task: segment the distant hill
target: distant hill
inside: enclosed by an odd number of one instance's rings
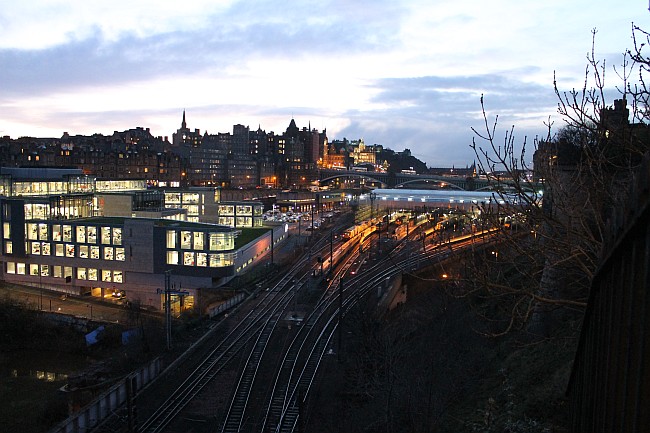
[[[406,149],[400,153],[387,148],[383,148],[377,155],[377,163],[382,164],[385,160],[389,165],[388,172],[398,173],[404,170],[415,170],[418,174],[422,173],[426,173],[428,169],[426,164],[415,157],[411,155],[410,149]]]

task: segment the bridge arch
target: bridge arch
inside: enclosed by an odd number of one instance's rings
[[[381,180],[369,175],[365,173],[353,172],[345,172],[338,174],[319,179],[319,183],[322,185],[324,182],[328,182],[337,179],[348,179],[350,178],[365,179],[369,180],[380,185],[380,188],[385,188],[389,186]]]
[[[414,179],[402,182],[395,185],[395,187],[402,187],[406,186],[410,184],[418,183],[422,183],[423,181],[428,182],[430,181],[436,184],[443,185],[439,188],[434,189],[450,189],[464,191],[464,188],[452,182],[433,179],[428,179],[424,178],[422,179]],[[445,188],[448,186],[450,188]]]

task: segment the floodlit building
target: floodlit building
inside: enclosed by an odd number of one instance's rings
[[[288,236],[287,225],[261,226],[262,204],[253,202],[214,203],[214,189],[180,192],[178,207],[166,207],[164,190],[147,189],[146,183],[135,181],[99,181],[79,173],[66,173],[58,178],[42,179],[13,178],[18,172],[2,176],[5,195],[0,197],[2,251],[0,255],[0,279],[8,282],[49,289],[71,294],[99,297],[123,297],[157,309],[162,309],[167,275],[175,290],[184,293],[183,299],[176,295],[171,298],[176,310],[194,308],[201,291],[217,287],[242,273],[260,257]],[[199,217],[213,222],[188,221],[188,213],[196,211]],[[221,219],[230,224],[215,224]],[[198,209],[188,208],[191,201]]]

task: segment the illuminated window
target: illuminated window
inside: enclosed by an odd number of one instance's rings
[[[88,243],[97,243],[97,228],[93,226],[89,226],[87,230],[87,239]]]
[[[183,203],[188,203],[197,204],[200,202],[198,193],[183,193],[182,195],[182,199]]]
[[[86,268],[78,268],[77,271],[77,279],[84,280],[88,279],[87,278],[87,272]]]
[[[46,241],[44,240],[49,240],[48,235],[48,225],[46,224],[42,224],[42,223],[38,225],[39,236],[39,240]]]
[[[207,254],[205,253],[197,253],[197,263],[196,261],[197,266],[206,267],[207,265]]]
[[[49,265],[45,265],[45,264],[40,266],[40,272],[41,276],[49,276],[50,274],[50,269]]]
[[[25,263],[20,263],[20,262],[16,264],[16,274],[21,275],[25,275],[26,273],[26,267]]]
[[[171,249],[176,248],[176,231],[174,230],[168,230],[166,236],[166,246]]]
[[[113,244],[116,245],[122,245],[122,229],[120,228],[113,228]]]
[[[198,250],[203,250],[204,248],[204,233],[202,232],[194,232],[194,244],[193,249]]]
[[[79,257],[82,258],[88,258],[88,252],[89,250],[87,245],[80,245],[79,248]]]
[[[38,236],[38,228],[37,224],[32,223],[28,223],[30,224],[27,224],[27,239],[30,240],[37,240]]]
[[[209,233],[209,247],[210,251],[216,251],[229,250],[234,248],[234,234],[230,233]]]
[[[58,278],[62,278],[63,274],[62,270],[62,266],[56,265],[52,267],[53,275],[53,277]]]
[[[15,262],[7,262],[7,265],[6,272],[10,274],[15,274],[16,272],[16,266]]]
[[[55,256],[63,257],[64,255],[64,248],[63,244],[58,243],[56,244],[55,245]]]
[[[68,266],[64,266],[64,278],[71,277],[72,279],[73,273],[73,268]]]
[[[37,264],[31,264],[30,263],[29,268],[30,275],[34,276],[38,276],[39,274],[39,265]]]
[[[183,255],[183,264],[186,266],[194,266],[195,262],[195,256],[193,252],[184,252]]]
[[[180,232],[181,236],[181,248],[184,249],[191,249],[192,233],[193,232],[187,231],[182,231]]]
[[[13,252],[13,246],[12,241],[6,241],[5,244],[5,253],[8,254],[12,254]]]
[[[55,241],[61,241],[62,239],[61,225],[53,225],[52,228],[52,240]]]
[[[100,255],[100,247],[98,246],[91,246],[90,249],[90,258],[93,259],[99,259]]]
[[[110,244],[111,242],[111,228],[109,227],[101,227],[101,243],[104,244]]]
[[[88,268],[88,280],[93,281],[97,281],[98,279],[98,270],[94,268]]]
[[[66,253],[66,257],[75,257],[75,246],[72,244],[67,244],[65,245]]]
[[[113,282],[116,283],[122,283],[123,281],[123,272],[120,270],[117,270],[113,271]]]
[[[220,216],[218,220],[218,224],[223,225],[234,227],[235,218],[231,216],[227,217],[223,216]]]
[[[41,245],[41,254],[44,255],[50,255],[51,253],[51,244],[48,242],[43,242]]]
[[[104,260],[114,260],[114,248],[112,247],[104,247]]]
[[[117,261],[125,261],[125,249],[123,248],[116,248],[115,251],[115,257]]]
[[[167,251],[167,264],[178,265],[179,257],[178,252],[176,251]]]
[[[76,229],[76,241],[79,243],[86,243],[86,227],[84,226],[77,226]]]
[[[9,222],[4,222],[3,225],[3,238],[6,239],[10,239],[11,232],[10,227],[11,227]]]
[[[31,254],[34,255],[40,255],[41,253],[41,246],[39,242],[31,242]]]
[[[180,193],[170,193],[166,192],[165,195],[165,201],[166,203],[175,204],[180,204],[181,202]]]
[[[68,225],[63,225],[63,235],[62,240],[65,242],[72,242],[72,227]]]
[[[102,270],[101,273],[103,282],[111,282],[112,280],[112,272],[109,270]]]

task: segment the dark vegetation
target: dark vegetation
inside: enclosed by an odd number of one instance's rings
[[[75,325],[54,320],[55,316],[39,312],[8,299],[0,301],[0,337],[4,343],[0,355],[0,403],[0,420],[2,432],[38,433],[46,431],[68,416],[69,410],[83,406],[126,374],[136,369],[147,361],[163,351],[165,342],[161,338],[159,319],[143,317],[136,308],[125,310],[123,324],[106,324],[98,344],[86,346],[85,335],[100,325],[90,322],[84,326],[82,322]],[[139,338],[129,345],[121,345],[122,330],[138,328],[144,338]],[[62,391],[67,384],[69,391]],[[182,329],[178,334],[189,332]]]
[[[453,294],[458,290],[448,281],[422,279],[421,275],[406,277],[409,301],[387,316],[378,317],[373,305],[360,306],[344,320],[344,349],[339,355],[327,358],[320,384],[320,392],[310,404],[311,414],[305,431],[314,432],[493,432],[568,432],[568,410],[564,394],[574,354],[580,318],[565,316],[565,327],[556,329],[550,338],[532,340],[526,331],[515,331],[493,338],[493,329],[503,324],[485,320],[483,311],[499,308],[499,300],[472,295],[459,298]],[[465,268],[461,259],[457,268],[445,267],[444,272],[461,275]],[[439,267],[429,274],[439,274],[443,272]]]

